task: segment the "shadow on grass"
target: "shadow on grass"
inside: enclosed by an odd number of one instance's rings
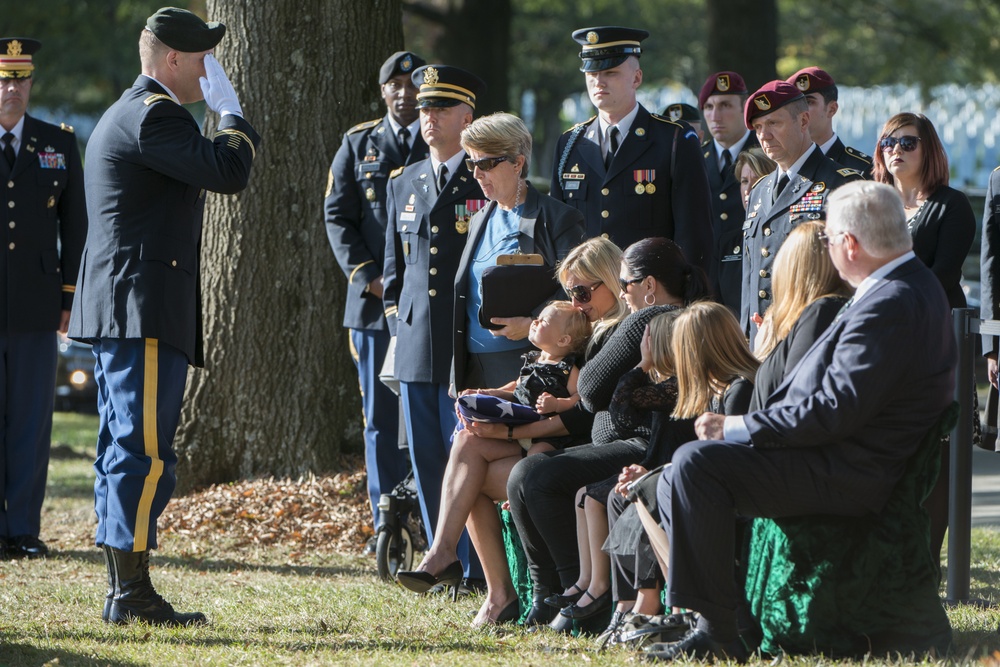
[[[24,644],[2,642],[0,646],[2,653],[0,657],[0,664],[13,666],[22,665],[30,665],[57,664],[63,666],[85,665],[90,666],[96,664],[92,653],[78,653],[62,649],[50,648],[43,649]],[[101,659],[98,664],[116,667],[126,667],[143,664],[141,663],[116,659]]]
[[[168,566],[200,572],[224,572],[247,571],[308,577],[319,576],[325,577],[340,576],[363,576],[372,574],[372,568],[345,566],[326,566],[282,564],[278,565],[255,563],[246,560],[226,559],[187,558],[158,555],[156,551],[152,551],[150,561],[153,566]],[[60,550],[57,556],[89,562],[98,562],[103,564],[103,552],[96,548],[92,550]]]

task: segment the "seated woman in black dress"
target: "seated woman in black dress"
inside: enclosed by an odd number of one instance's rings
[[[531,625],[550,622],[557,610],[544,602],[554,592],[572,588],[579,578],[580,562],[574,519],[576,493],[582,486],[603,480],[616,473],[624,466],[642,460],[648,444],[649,426],[643,425],[629,433],[617,433],[607,410],[618,381],[626,371],[639,363],[641,339],[648,323],[653,317],[707,296],[707,279],[701,269],[689,263],[675,242],[664,238],[650,238],[635,243],[624,252],[619,280],[623,297],[632,312],[599,352],[581,370],[578,386],[582,405],[594,416],[591,444],[529,457],[515,465],[510,474],[507,489],[511,512],[525,551],[533,584],[533,605],[525,624]],[[591,590],[576,603],[581,609],[602,599],[606,610],[608,597],[600,590]],[[598,582],[592,576],[591,584],[608,589],[609,581]]]

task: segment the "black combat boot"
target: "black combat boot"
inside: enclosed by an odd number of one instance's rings
[[[139,620],[155,625],[187,626],[207,623],[206,617],[201,612],[187,613],[179,613],[155,591],[149,577],[148,551],[128,552],[106,547],[108,555],[113,563],[114,593],[107,620],[112,623],[123,624]]]

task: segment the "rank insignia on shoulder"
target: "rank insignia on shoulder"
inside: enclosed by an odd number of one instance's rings
[[[60,129],[67,132],[71,133],[75,133],[74,127],[65,123],[60,123]]]
[[[383,119],[379,118],[373,120],[367,121],[356,125],[350,128],[345,134],[351,134],[367,129],[374,127],[381,123]]]
[[[587,125],[588,124],[595,120],[597,116],[596,115],[591,117],[586,120],[576,124],[569,128],[564,134],[571,132],[581,126]]]
[[[390,178],[395,178],[402,174],[406,167],[402,166],[395,169],[390,172]]]
[[[152,94],[143,101],[144,105],[149,106],[155,103],[162,101],[169,101],[173,102],[173,98],[168,95],[164,94]]]
[[[324,197],[328,197],[332,191],[334,184],[334,175],[332,169],[328,171],[328,180],[326,190]]]
[[[825,182],[817,182],[811,186],[809,191],[815,193],[819,193],[823,192],[826,188]]]
[[[863,174],[861,171],[849,168],[844,168],[836,171],[837,173],[844,177],[855,176],[862,176]]]
[[[866,154],[851,147],[845,147],[845,151],[855,157],[870,163],[872,162],[872,157]]]

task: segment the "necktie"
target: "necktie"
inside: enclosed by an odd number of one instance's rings
[[[410,137],[410,131],[405,127],[401,127],[397,136],[399,150],[404,162],[406,161],[409,155],[410,149],[409,141]]]
[[[835,322],[839,320],[844,314],[847,309],[854,303],[854,297],[852,296],[848,301],[844,303],[844,304],[835,317]]]
[[[727,149],[723,151],[723,161],[720,173],[723,178],[724,179],[730,170],[732,166],[732,153]]]
[[[440,166],[437,183],[438,187],[438,193],[443,192],[448,181],[448,168],[443,162]]]
[[[6,132],[2,137],[4,144],[3,154],[10,168],[13,167],[16,159],[16,155],[13,148],[12,143],[14,139],[14,135],[10,132]]]
[[[615,126],[611,128],[609,135],[609,149],[605,159],[605,166],[606,170],[610,167],[611,161],[619,146],[619,138],[620,134],[618,128]]]
[[[780,195],[783,190],[789,182],[789,178],[787,173],[781,175],[775,188],[774,193],[773,201],[775,201]]]

